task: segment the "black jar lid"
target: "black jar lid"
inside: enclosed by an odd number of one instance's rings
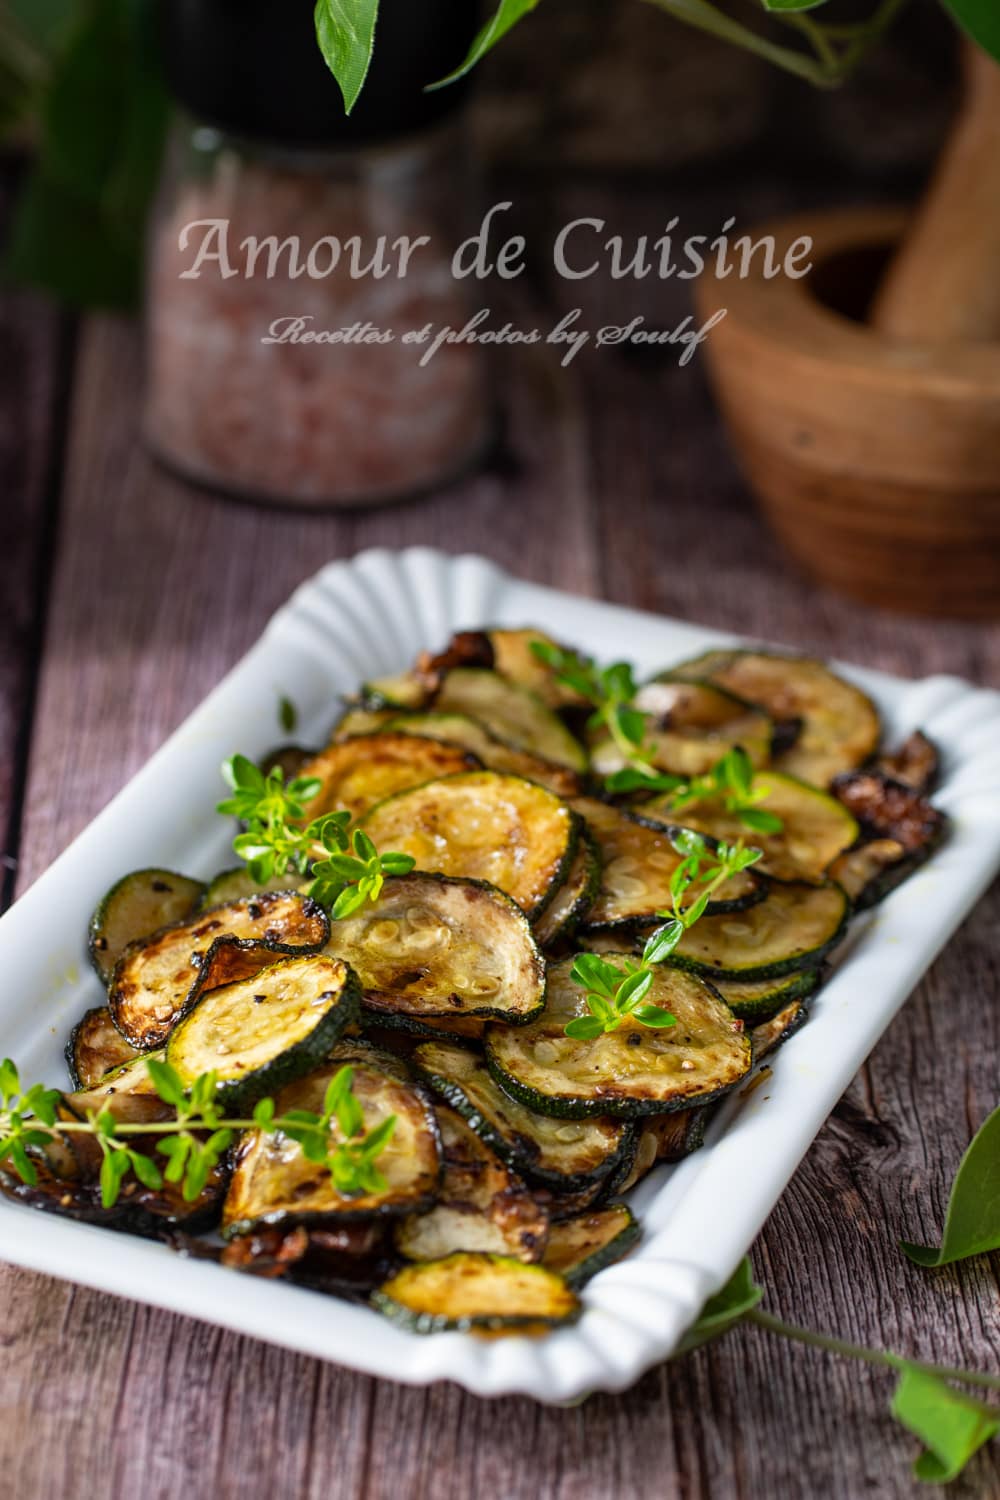
[[[459,66],[479,25],[475,0],[381,0],[373,59],[363,90],[350,116],[346,115],[339,87],[318,49],[314,21],[314,0],[160,0],[160,29],[168,85],[180,104],[208,123],[241,136],[277,144],[331,146],[374,142],[427,127],[454,111],[464,98],[465,81],[427,94],[424,88]]]

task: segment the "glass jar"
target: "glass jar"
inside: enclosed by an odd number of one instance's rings
[[[338,149],[270,146],[239,140],[210,126],[182,118],[175,127],[152,229],[148,267],[145,432],[155,455],[186,477],[254,499],[305,506],[361,505],[393,500],[449,479],[473,463],[489,440],[491,420],[483,349],[470,341],[434,343],[441,329],[461,330],[473,312],[468,283],[452,275],[453,251],[478,225],[477,196],[460,116],[391,143]]]
[[[374,55],[359,101],[349,116],[317,45],[311,5],[275,5],[273,0],[158,0],[165,75],[179,107],[151,226],[147,280],[145,433],[152,450],[171,469],[202,483],[254,500],[316,508],[392,501],[443,482],[472,463],[490,438],[491,412],[481,347],[469,339],[449,340],[442,330],[460,331],[473,313],[474,284],[452,275],[453,251],[479,226],[479,197],[464,127],[464,85],[428,92],[425,86],[455,69],[476,30],[476,8],[463,0],[381,0]]]

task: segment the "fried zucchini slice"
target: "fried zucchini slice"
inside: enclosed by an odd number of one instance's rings
[[[623,1258],[641,1237],[641,1227],[625,1204],[617,1205],[574,1216],[551,1226],[543,1260],[544,1266],[562,1276],[570,1287],[580,1288],[599,1271]]]
[[[362,825],[378,848],[411,854],[418,870],[487,881],[511,897],[531,917],[538,916],[564,879],[575,854],[579,835],[579,822],[567,804],[546,789],[521,778],[488,770],[455,775],[391,797],[367,814]]]
[[[407,672],[370,679],[361,684],[358,700],[362,709],[375,712],[386,710],[418,709],[424,706],[429,696],[429,689],[426,679],[414,671]]]
[[[547,948],[558,942],[566,942],[571,938],[597,898],[601,883],[602,864],[600,848],[589,829],[583,827],[576,855],[564,882],[535,924],[535,935],[541,946]]]
[[[432,1111],[421,1092],[386,1067],[342,1055],[283,1089],[275,1100],[278,1115],[297,1109],[322,1114],[326,1089],[346,1060],[353,1067],[353,1092],[364,1114],[364,1133],[370,1133],[390,1115],[396,1115],[396,1127],[376,1164],[386,1183],[384,1190],[347,1196],[337,1191],[325,1164],[308,1161],[297,1144],[278,1131],[250,1131],[242,1138],[223,1212],[223,1232],[226,1238],[269,1224],[332,1225],[370,1217],[415,1212],[432,1204],[440,1171],[439,1131]],[[330,1129],[331,1149],[344,1141],[335,1120]]]
[[[304,891],[312,883],[309,879],[299,876],[293,871],[288,871],[262,884],[255,881],[246,864],[219,872],[207,885],[200,906],[200,910],[209,910],[217,906],[226,905],[246,897],[277,891]]]
[[[584,819],[599,847],[602,861],[601,887],[584,920],[587,931],[648,922],[671,904],[670,879],[682,859],[671,843],[671,825],[632,813],[592,798],[574,799],[572,806]],[[712,913],[741,910],[764,897],[764,883],[748,868],[723,884],[707,910]],[[698,891],[692,887],[685,899],[688,905],[694,902]]]
[[[832,882],[819,886],[791,883],[775,883],[764,902],[746,911],[726,916],[705,917],[685,932],[670,962],[689,971],[724,980],[765,980],[817,965],[845,934],[851,906],[842,888]]]
[[[457,668],[483,668],[493,670],[510,681],[530,690],[549,707],[555,709],[581,705],[584,701],[571,689],[561,683],[553,671],[531,649],[537,643],[553,647],[558,644],[544,632],[533,628],[494,628],[486,630],[456,632],[442,652],[435,654],[426,653],[420,658],[419,671],[424,678],[432,681]]]
[[[707,773],[731,748],[742,747],[755,768],[764,767],[770,758],[774,726],[769,716],[761,709],[710,683],[672,679],[668,673],[640,687],[634,701],[635,708],[649,716],[645,743],[651,747],[653,764],[661,771],[687,778]],[[625,766],[624,758],[606,732],[594,731],[591,746],[592,769],[607,777]]]
[[[664,1113],[719,1098],[743,1078],[750,1067],[750,1044],[743,1027],[708,983],[680,970],[661,967],[655,971],[646,1002],[672,1012],[677,1024],[657,1030],[627,1018],[616,1030],[589,1040],[565,1036],[568,1021],[588,1013],[583,991],[571,980],[572,957],[550,966],[545,1012],[537,1022],[516,1030],[491,1024],[486,1033],[487,1063],[501,1087],[531,1108],[546,1114],[579,1118],[602,1113],[625,1117]]]
[[[718,840],[734,842],[741,836],[764,853],[754,868],[760,873],[779,880],[821,882],[831,861],[856,841],[860,832],[857,821],[839,799],[790,776],[772,771],[761,771],[752,778],[752,795],[762,795],[758,807],[781,818],[784,827],[777,833],[748,832],[735,812],[728,811],[719,800],[701,800],[686,805],[680,813],[671,814],[685,824]],[[639,809],[643,814],[663,819],[670,815],[668,794],[642,802]]]
[[[647,1116],[640,1122],[636,1152],[630,1169],[625,1175],[611,1184],[610,1195],[624,1194],[630,1191],[660,1163],[676,1163],[703,1145],[706,1124],[710,1107],[693,1107],[662,1115]]]
[[[409,735],[379,731],[333,743],[304,766],[299,774],[303,777],[320,779],[321,788],[308,804],[309,819],[338,810],[347,810],[354,820],[359,819],[374,806],[395,793],[459,772],[476,768],[479,763],[475,756],[460,747]]]
[[[545,966],[525,914],[513,900],[494,887],[480,882],[431,874],[414,874],[386,879],[378,900],[334,924],[327,951],[349,962],[360,979],[366,1011],[380,1021],[386,1012],[419,1018],[490,1017],[521,1025],[540,1013],[544,1002]]]
[[[161,1111],[159,1118],[167,1118],[172,1112],[170,1107],[160,1101],[147,1064],[150,1059],[163,1060],[165,1054],[162,1048],[152,1052],[133,1054],[132,1058],[106,1073],[91,1085],[85,1086],[65,1097],[78,1113],[85,1115],[88,1110],[99,1110],[109,1100],[123,1097],[152,1099]]]
[[[394,707],[378,709],[369,709],[349,706],[336,724],[331,736],[331,743],[369,734],[382,729],[391,721],[395,720],[400,710]]]
[[[152,936],[130,944],[121,955],[110,986],[109,1007],[115,1024],[130,1043],[142,1051],[162,1044],[175,1021],[194,998],[202,966],[213,943],[221,936],[270,943],[276,953],[297,954],[322,950],[329,937],[329,919],[321,907],[300,893],[279,892],[244,898],[199,914],[194,919],[164,927]]]
[[[600,1116],[584,1120],[564,1120],[538,1114],[504,1092],[480,1058],[462,1047],[439,1043],[422,1043],[413,1054],[412,1063],[439,1096],[460,1113],[496,1153],[530,1181],[557,1193],[579,1192],[626,1170],[635,1151],[635,1129],[626,1121]]]
[[[489,1147],[457,1112],[441,1104],[435,1108],[442,1139],[443,1173],[435,1206],[427,1213],[409,1215],[395,1225],[394,1240],[397,1251],[409,1260],[424,1261],[440,1259],[457,1251],[477,1251],[506,1255],[528,1263],[540,1261],[548,1236],[548,1215],[520,1178]]]
[[[808,1018],[808,1008],[803,1000],[795,998],[768,1020],[754,1027],[750,1034],[754,1063],[758,1063],[780,1046],[804,1024]]]
[[[582,774],[588,766],[584,748],[552,710],[529,690],[491,671],[471,668],[459,668],[448,672],[434,698],[434,707],[439,712],[465,715],[478,720],[497,738],[546,760]]]
[[[940,755],[936,746],[921,730],[915,730],[894,750],[885,750],[878,757],[873,768],[891,781],[902,783],[920,795],[927,796],[932,790],[937,781],[940,768]]]
[[[799,721],[800,727],[795,743],[775,757],[774,768],[825,789],[835,775],[860,765],[877,750],[882,732],[876,707],[862,691],[833,672],[824,662],[806,657],[761,651],[725,649],[710,651],[673,669],[672,676],[711,681],[764,709],[776,722]]]
[[[821,984],[823,976],[821,967],[816,966],[774,978],[755,980],[741,980],[715,979],[713,983],[733,1012],[738,1018],[755,1025],[768,1020],[792,1001],[810,997]]]
[[[104,1075],[135,1058],[137,1051],[118,1031],[106,1006],[90,1008],[73,1029],[66,1046],[65,1053],[69,1073],[75,1089],[88,1088],[97,1083]]]
[[[205,1072],[214,1071],[217,1076],[216,1096],[219,1102],[236,1109],[280,1088],[319,1065],[359,1009],[361,992],[356,976],[345,962],[321,954],[296,958],[284,958],[247,979],[202,992],[193,1006],[174,1028],[167,1041],[166,1059],[188,1087]]]
[[[372,1306],[405,1329],[420,1334],[451,1330],[490,1334],[542,1335],[552,1328],[575,1321],[581,1310],[577,1296],[561,1277],[543,1267],[493,1254],[459,1252],[443,1259],[409,1265],[371,1294]]]
[[[93,967],[105,984],[109,983],[119,958],[128,945],[188,916],[196,909],[204,890],[203,882],[164,869],[143,869],[124,875],[106,894],[96,908],[89,925],[88,950]]]
[[[578,773],[543,759],[524,750],[505,744],[474,719],[464,714],[429,712],[410,714],[393,719],[385,726],[388,731],[421,736],[463,747],[477,757],[485,768],[520,776],[536,782],[563,797],[578,795],[582,789],[582,780]]]

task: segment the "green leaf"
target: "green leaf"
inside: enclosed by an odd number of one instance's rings
[[[631,708],[623,707],[616,712],[619,726],[626,739],[634,746],[638,746],[642,744],[645,735],[646,723],[646,716],[639,711]]]
[[[24,1183],[30,1186],[37,1185],[37,1171],[27,1154],[21,1140],[15,1139],[9,1143],[9,1152],[11,1160],[19,1176]]]
[[[315,11],[316,34],[322,54],[341,89],[346,113],[350,115],[362,90],[372,59],[379,0],[317,0]]]
[[[927,1267],[938,1267],[1000,1248],[1000,1107],[985,1120],[964,1154],[956,1175],[949,1200],[941,1246],[937,1249],[900,1241],[903,1252],[917,1264]]]
[[[994,0],[941,0],[944,7],[963,30],[991,57],[1000,62],[1000,9]]]
[[[158,1096],[165,1102],[177,1108],[183,1107],[187,1101],[184,1083],[177,1071],[167,1062],[152,1058],[147,1058],[146,1067]]]
[[[163,1186],[162,1176],[154,1161],[139,1151],[129,1153],[132,1166],[135,1175],[142,1184],[152,1190],[157,1190]]]
[[[289,697],[283,695],[279,698],[278,709],[278,720],[279,726],[285,733],[291,733],[295,730],[298,720],[298,713],[295,705]]]
[[[750,830],[763,833],[780,833],[784,827],[783,820],[777,815],[764,810],[750,807],[741,807],[738,811],[738,815],[742,824]]]
[[[603,1034],[605,1027],[603,1022],[597,1016],[589,1015],[575,1018],[568,1022],[564,1029],[565,1035],[574,1039],[593,1039]]]
[[[576,955],[570,975],[573,982],[585,990],[595,993],[608,1000],[613,1000],[618,987],[624,976],[620,969],[596,954],[585,953]]]
[[[827,0],[762,0],[764,9],[773,13],[806,11],[817,8],[827,3]]]
[[[336,921],[354,914],[365,905],[367,898],[366,892],[357,886],[347,886],[338,896],[333,905],[331,915]]]
[[[640,1004],[652,984],[653,976],[651,970],[640,970],[631,974],[620,984],[615,999],[616,1008],[620,1013],[631,1011]]]
[[[102,1205],[107,1208],[114,1206],[120,1194],[121,1182],[131,1166],[127,1151],[110,1151],[103,1156],[100,1172],[100,1184]]]
[[[380,867],[385,874],[397,876],[407,874],[414,868],[415,862],[414,857],[398,852],[391,852],[380,857]]]
[[[684,1354],[727,1331],[758,1305],[763,1295],[763,1289],[753,1281],[752,1267],[748,1258],[744,1258],[725,1287],[706,1302],[697,1320],[688,1331],[677,1350],[677,1354]]]
[[[540,0],[501,0],[495,12],[475,37],[466,56],[457,69],[430,86],[432,90],[456,81],[467,73],[527,14],[535,9]],[[539,647],[546,649],[542,643],[532,643],[533,650]],[[536,650],[536,654],[541,655],[541,651]]]
[[[12,1059],[6,1058],[0,1064],[0,1094],[6,1104],[18,1096],[20,1091],[20,1084],[19,1073]]]
[[[649,965],[662,963],[676,948],[685,930],[684,924],[678,918],[672,918],[654,931],[646,942],[643,951],[643,963]]]
[[[58,1090],[49,1089],[40,1083],[31,1087],[23,1097],[22,1109],[35,1115],[45,1124],[51,1126],[56,1123],[57,1111],[61,1096]]]
[[[688,859],[698,860],[705,857],[708,852],[708,847],[703,836],[693,830],[681,828],[672,834],[671,843],[676,852]]]
[[[908,1365],[901,1374],[891,1405],[892,1415],[924,1443],[927,1450],[915,1460],[914,1471],[918,1479],[939,1484],[947,1483],[957,1477],[973,1455],[1000,1430],[1000,1412],[955,1389],[940,1378]]]
[[[677,1025],[676,1019],[669,1011],[654,1005],[650,1004],[638,1006],[634,1012],[634,1016],[646,1027],[661,1029]]]
[[[275,1114],[275,1103],[272,1098],[266,1097],[257,1102],[253,1111],[253,1118],[256,1125],[263,1130],[267,1130],[273,1122]]]

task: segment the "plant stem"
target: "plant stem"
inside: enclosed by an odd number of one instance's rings
[[[896,1370],[913,1369],[944,1379],[968,1384],[992,1391],[1000,1392],[1000,1376],[936,1365],[885,1351],[873,1349],[787,1323],[758,1308],[753,1308],[744,1314],[743,1321],[752,1323],[769,1333],[841,1356]]]
[[[781,68],[802,78],[819,87],[834,87],[842,81],[839,74],[815,58],[809,57],[794,49],[776,44],[718,10],[707,0],[646,0],[677,19],[730,43],[736,44]]]

